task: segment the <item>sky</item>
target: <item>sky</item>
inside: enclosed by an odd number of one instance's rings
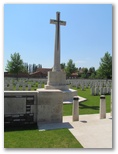
[[[100,58],[103,57],[105,52],[108,51],[111,55],[113,50],[113,62],[112,60],[113,68],[113,98],[115,106],[114,109],[114,117],[117,117],[118,111],[117,113],[118,103],[116,103],[118,99],[117,91],[118,83],[118,74],[117,70],[118,66],[118,42],[117,44],[118,36],[118,1],[114,0],[81,0],[42,0],[16,0],[18,1],[10,0],[0,0],[0,48],[2,52],[0,52],[0,79],[1,83],[0,90],[0,102],[1,100],[0,109],[0,123],[4,124],[4,72],[4,65],[6,65],[6,61],[10,59],[10,54],[15,52],[19,52],[24,61],[30,63],[41,63],[45,67],[53,67],[54,40],[55,30],[55,26],[48,23],[50,19],[56,18],[56,11],[61,11],[61,20],[65,20],[68,24],[65,26],[61,26],[61,62],[67,62],[71,57],[77,66],[86,67],[95,66],[96,68],[99,66]],[[0,136],[2,136],[0,142],[0,150],[2,153],[6,153],[6,150],[4,150],[4,138],[3,134],[4,130],[4,127],[0,127]],[[32,7],[28,8],[22,8],[19,4],[22,3],[24,4],[22,5],[35,3],[36,4],[40,3],[37,9]],[[61,5],[61,7],[58,5],[54,6],[50,5],[53,3],[76,3],[76,7],[70,7],[66,5]],[[115,146],[114,153],[118,153],[118,146]],[[41,3],[52,3],[49,5],[45,5],[45,7],[42,6]],[[89,5],[77,5],[77,3],[88,3]],[[18,7],[17,8],[13,7],[12,3],[17,3]],[[117,137],[114,137],[114,146],[117,142]],[[117,130],[118,128],[117,122],[115,122],[115,130]],[[32,153],[32,150],[28,150],[24,153]],[[108,153],[107,149],[106,152],[101,150],[101,154]],[[115,131],[114,135],[118,137],[117,131]],[[113,9],[113,20],[112,18],[111,9]],[[112,20],[113,22],[113,35],[112,32]],[[112,34],[113,36],[113,48],[112,45]],[[107,5],[96,5],[101,3]],[[23,151],[19,151],[19,153],[23,153]],[[48,153],[52,153],[52,151],[48,151]],[[86,151],[91,154],[91,151]],[[9,3],[11,5],[4,5]],[[94,5],[90,4],[98,3]],[[106,4],[112,4],[113,6]],[[61,153],[67,153],[65,151]],[[33,151],[34,153],[38,151]]]
[[[71,58],[77,67],[88,67],[86,68],[94,67],[98,70],[100,60],[104,55],[107,51],[112,55],[112,4],[5,4],[4,7],[4,71],[8,60],[10,60],[10,55],[17,52],[21,55],[21,59],[25,62],[29,64],[41,64],[43,68],[49,68],[53,67],[54,61],[54,51],[55,29],[55,25],[50,24],[50,19],[56,19],[56,12],[59,11],[61,20],[66,21],[66,26],[61,26],[61,63],[67,63]]]

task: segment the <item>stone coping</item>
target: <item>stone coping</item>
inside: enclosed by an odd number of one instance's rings
[[[87,99],[80,96],[78,96],[79,100],[79,103],[82,102],[86,101]],[[68,100],[70,101],[63,101],[63,104],[72,104],[73,102],[73,100]]]

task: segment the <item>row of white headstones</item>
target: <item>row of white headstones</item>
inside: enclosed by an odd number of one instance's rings
[[[75,80],[77,81],[72,80],[74,81],[69,80],[68,83],[72,83],[70,85],[70,87],[74,87],[73,86],[77,88],[79,88],[83,91],[88,88],[92,89],[91,90],[91,95],[100,95],[111,94],[112,85],[112,81],[110,80],[83,80],[79,79],[81,80]]]
[[[108,94],[112,93],[111,92],[112,85],[112,81],[110,80],[92,80],[76,79],[67,79],[66,84],[69,85],[69,89],[70,88],[74,87],[79,88],[84,91],[86,88],[90,88],[91,90],[91,95]],[[47,83],[47,79],[21,79],[17,81],[16,79],[5,79],[4,82],[4,90],[13,90],[15,85],[15,90],[19,90],[19,88],[22,90],[31,90],[31,88],[34,84],[38,84],[37,88],[42,88],[42,84],[46,84]]]
[[[43,83],[46,81],[41,80],[43,81],[38,81],[25,79],[17,80],[19,81],[12,79],[8,79],[4,81],[4,88],[5,92],[7,90],[12,90],[10,91],[14,90],[14,86],[15,86],[15,90],[20,90],[18,89],[23,90],[31,90],[32,86],[35,86],[33,85],[38,84],[37,88],[41,88]]]

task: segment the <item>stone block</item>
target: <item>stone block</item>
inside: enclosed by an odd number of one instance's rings
[[[48,123],[57,122],[62,122],[62,113],[63,99],[63,95],[61,91],[59,90],[52,90],[38,89],[37,100],[37,122],[47,122],[45,123],[50,122]]]
[[[63,91],[65,90],[62,91],[63,95],[63,101],[72,101],[74,96],[75,96],[79,95],[77,94],[77,90],[69,89],[70,90],[67,90]]]
[[[66,84],[66,76],[65,72],[60,71],[58,72],[50,72],[52,71],[48,72],[48,78],[47,85],[45,85],[45,89],[56,89],[63,90],[67,90],[68,88]]]

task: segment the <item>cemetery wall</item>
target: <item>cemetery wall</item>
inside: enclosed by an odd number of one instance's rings
[[[39,123],[42,122],[46,123],[49,122],[62,122],[62,112],[63,96],[61,91],[59,90],[44,90],[43,88],[36,91],[5,91],[4,94],[4,119],[5,125],[10,125],[8,124],[14,125],[31,124],[39,122]]]
[[[36,123],[37,116],[36,113],[37,94],[36,92],[28,91],[29,92],[25,91],[27,92],[22,91],[18,92],[19,91],[7,91],[5,92],[4,93],[4,120],[5,124],[29,124]]]
[[[4,72],[4,77],[17,78],[18,77],[19,78],[29,78],[29,74],[27,73],[19,73],[18,76],[17,75],[12,73],[12,74],[8,72]]]

